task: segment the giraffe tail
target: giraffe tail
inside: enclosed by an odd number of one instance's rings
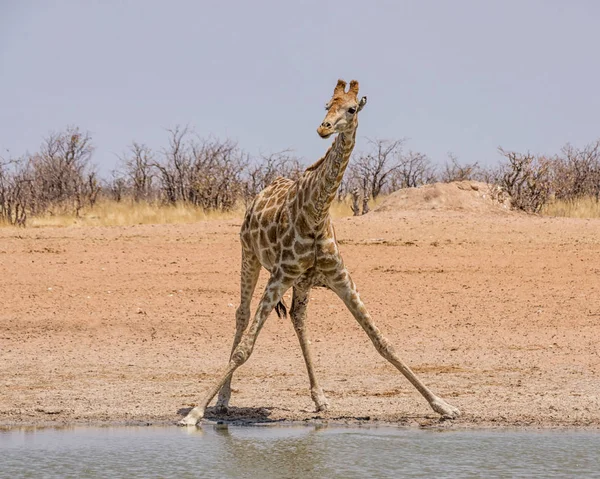
[[[282,298],[277,304],[275,307],[275,311],[278,317],[281,318],[286,318],[287,316],[287,306]]]

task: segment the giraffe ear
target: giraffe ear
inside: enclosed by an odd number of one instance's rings
[[[358,111],[361,111],[366,104],[367,102],[367,97],[365,96],[363,96],[359,102],[358,107]]]

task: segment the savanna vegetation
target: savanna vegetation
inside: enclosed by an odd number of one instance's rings
[[[119,160],[119,167],[106,178],[101,178],[93,161],[94,146],[91,135],[75,127],[68,127],[64,131],[51,134],[42,140],[39,151],[17,158],[0,158],[0,223],[20,226],[84,224],[112,225],[125,224],[187,222],[213,218],[240,217],[246,206],[258,192],[278,176],[298,178],[309,163],[287,151],[253,157],[231,140],[199,137],[188,128],[177,127],[166,132],[165,146],[155,152],[142,143],[133,142]],[[332,208],[335,216],[365,214],[382,197],[398,189],[416,187],[429,183],[474,180],[484,181],[495,186],[497,191],[510,196],[512,207],[528,212],[559,216],[600,217],[600,140],[580,148],[567,144],[556,154],[542,155],[510,151],[500,148],[497,166],[484,168],[477,163],[465,164],[450,152],[444,164],[434,163],[426,154],[409,149],[405,140],[370,139],[364,150],[355,152],[338,193],[338,203]]]

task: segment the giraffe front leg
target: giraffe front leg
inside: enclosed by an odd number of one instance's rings
[[[375,324],[360,298],[355,284],[345,269],[333,277],[330,282],[330,287],[344,302],[371,340],[377,350],[381,355],[398,369],[424,397],[428,402],[433,410],[445,418],[455,418],[461,415],[459,409],[451,405],[428,389],[407,365],[405,365],[392,346],[382,334]]]
[[[248,325],[250,317],[250,310],[245,308],[242,304],[236,312],[236,331],[230,358],[230,360],[233,355],[242,338],[243,333]],[[221,414],[226,414],[228,411],[229,403],[231,396],[231,383],[233,372],[227,379],[219,392],[216,407],[217,412]]]
[[[184,426],[194,426],[203,418],[207,406],[227,382],[238,367],[245,363],[252,353],[256,340],[268,316],[280,300],[284,293],[291,285],[292,281],[284,283],[272,275],[268,282],[258,307],[253,321],[249,328],[243,335],[241,340],[233,352],[229,362],[224,372],[219,380],[208,392],[198,406],[192,409],[185,418],[178,423]]]
[[[236,329],[230,359],[240,342],[243,334],[247,327],[251,316],[250,308],[252,296],[258,280],[261,266],[259,260],[254,253],[250,250],[242,248],[240,305],[236,311]],[[227,413],[228,407],[231,395],[231,384],[232,376],[230,375],[219,392],[216,408],[218,413]]]
[[[306,312],[309,295],[308,289],[303,289],[295,286],[293,292],[292,306],[290,311],[290,315],[301,346],[308,373],[311,391],[311,396],[315,404],[317,412],[324,412],[328,410],[329,406],[328,400],[319,384],[314,371],[312,356],[305,327]]]

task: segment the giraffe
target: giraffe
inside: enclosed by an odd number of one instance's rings
[[[316,132],[324,139],[338,133],[324,157],[308,168],[297,181],[279,177],[259,193],[246,212],[240,234],[242,249],[241,274],[241,301],[236,313],[236,330],[229,362],[219,381],[215,383],[197,407],[193,408],[179,424],[184,425],[195,425],[203,418],[206,407],[218,393],[217,411],[222,413],[227,411],[231,393],[231,379],[234,371],[246,361],[252,353],[257,337],[269,314],[275,309],[279,316],[286,315],[286,307],[282,300],[285,291],[293,289],[290,315],[304,358],[308,374],[311,396],[317,411],[327,411],[329,403],[315,375],[311,352],[305,327],[306,311],[311,288],[320,286],[328,288],[338,295],[370,338],[377,351],[400,371],[426,399],[433,410],[448,419],[460,416],[460,411],[429,390],[400,358],[393,347],[378,329],[360,298],[357,288],[345,266],[339,250],[329,210],[341,182],[354,146],[358,122],[358,114],[366,104],[366,96],[358,100],[359,83],[352,79],[346,92],[346,81],[338,80],[331,98],[326,105],[327,114]],[[262,266],[271,273],[250,327],[250,303]]]

